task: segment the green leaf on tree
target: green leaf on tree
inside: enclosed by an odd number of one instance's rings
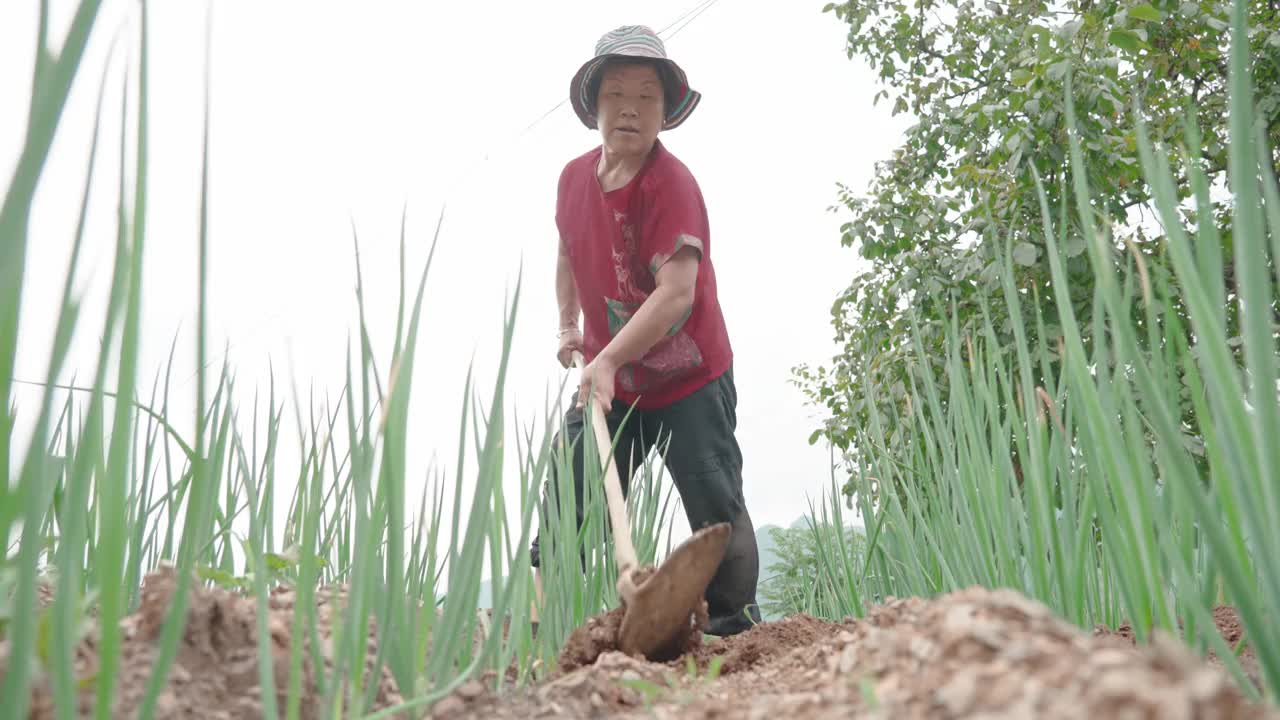
[[[848,26],[846,54],[869,65],[884,82],[870,92],[912,122],[895,146],[877,151],[880,162],[865,194],[841,186],[839,204],[852,215],[832,240],[854,249],[868,266],[832,304],[831,320],[840,352],[823,371],[798,378],[808,394],[830,412],[813,442],[830,441],[850,474],[870,451],[859,445],[857,428],[868,427],[875,411],[883,423],[876,452],[912,457],[915,413],[900,417],[888,388],[908,376],[907,366],[933,368],[939,397],[947,397],[945,330],[951,319],[979,334],[987,321],[998,335],[993,352],[1013,353],[1011,313],[1003,297],[1006,240],[1012,233],[1014,285],[1028,289],[1021,328],[1039,341],[1036,307],[1054,294],[1035,229],[1042,224],[1037,176],[1051,208],[1066,207],[1063,247],[1071,298],[1084,342],[1093,342],[1092,301],[1096,288],[1089,247],[1079,228],[1072,183],[1080,171],[1094,200],[1095,221],[1127,236],[1137,221],[1130,212],[1135,201],[1152,194],[1137,154],[1135,122],[1144,122],[1157,147],[1180,147],[1186,140],[1188,90],[1193,82],[1200,88],[1190,114],[1204,135],[1199,155],[1210,168],[1226,167],[1228,65],[1224,60],[1229,5],[1215,0],[1125,0],[1119,3],[1018,3],[996,0],[1000,13],[979,10],[987,1],[943,0],[930,4],[866,1],[834,5],[838,18]],[[1280,15],[1261,10],[1275,4],[1256,1],[1250,4],[1249,56],[1259,115],[1273,120],[1280,107],[1280,85],[1272,58],[1280,44]],[[1080,169],[1068,158],[1071,136],[1064,121],[1066,78],[1071,75],[1078,143],[1085,149]],[[1176,188],[1190,191],[1185,160],[1169,167]],[[1169,311],[1183,315],[1177,288],[1170,286]],[[1048,328],[1048,357],[1056,363],[1056,329]],[[1122,272],[1129,254],[1103,253]],[[1221,228],[1224,255],[1230,255],[1230,228]],[[1229,318],[1224,337],[1240,335],[1237,321]],[[1184,215],[1184,231],[1195,232],[1196,216]],[[1272,124],[1265,126],[1273,149],[1280,140]],[[869,398],[852,388],[878,388]],[[1149,270],[1158,274],[1161,263],[1153,258]],[[920,345],[910,340],[918,327]]]
[[[1018,264],[1024,266],[1031,266],[1035,263],[1039,253],[1038,249],[1033,244],[1026,242],[1021,242],[1016,245],[1013,250],[1013,260]]]
[[[1149,4],[1144,4],[1131,8],[1128,12],[1129,16],[1136,19],[1151,22],[1159,22],[1161,19],[1161,13]]]
[[[1138,35],[1130,31],[1122,29],[1114,29],[1110,34],[1109,39],[1112,44],[1120,48],[1129,52],[1136,52],[1140,50],[1143,44]]]

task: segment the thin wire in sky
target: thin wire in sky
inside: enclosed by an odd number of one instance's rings
[[[708,7],[719,0],[704,0],[702,3],[689,10],[663,28],[657,31],[658,35],[661,36],[674,26],[685,20],[695,13],[700,14]]]
[[[691,17],[672,32],[666,39],[669,40],[695,20],[702,14],[720,1],[718,0],[708,0],[694,12]]]
[[[676,29],[663,40],[669,40],[690,24],[706,11],[719,2],[719,0],[703,0],[657,32],[660,37],[674,26]],[[570,98],[564,98],[539,116],[511,138],[510,143],[518,140],[566,104]],[[491,156],[487,155],[481,161],[486,160]]]

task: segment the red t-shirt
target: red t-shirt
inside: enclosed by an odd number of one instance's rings
[[[692,393],[727,370],[733,356],[716,289],[707,212],[699,187],[689,169],[658,142],[640,172],[625,186],[605,194],[596,175],[602,150],[599,146],[567,163],[559,179],[556,216],[561,242],[569,257],[583,311],[584,357],[589,363],[630,319],[656,287],[656,271],[683,246],[692,245],[702,250],[691,313],[638,361],[621,367],[615,379],[615,398],[644,409],[666,406]]]

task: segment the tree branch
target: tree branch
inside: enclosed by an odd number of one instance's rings
[[[1204,74],[1199,74],[1193,79],[1192,100],[1193,106],[1198,105],[1199,99],[1199,95],[1203,87],[1205,79]]]
[[[989,79],[972,86],[962,91],[945,96],[939,99],[944,102],[959,98],[963,98],[975,91],[991,86],[995,81],[994,77]]]
[[[918,41],[916,49],[921,54],[939,61],[945,63],[947,57],[934,50],[925,46],[922,41]]]

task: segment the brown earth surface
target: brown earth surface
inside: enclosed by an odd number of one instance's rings
[[[498,720],[541,718],[747,718],[800,720],[814,718],[1087,718],[1091,720],[1172,718],[1280,718],[1277,708],[1250,704],[1222,668],[1194,656],[1176,638],[1160,635],[1141,648],[1118,634],[1100,631],[1092,635],[1054,616],[1048,608],[1012,591],[971,588],[932,599],[891,599],[860,620],[833,624],[802,615],[764,624],[738,636],[708,640],[683,657],[667,663],[648,662],[606,649],[591,662],[534,687],[495,695],[476,682],[433,707],[433,718],[494,718]],[[718,677],[712,678],[712,661],[721,657]],[[1229,614],[1220,612],[1225,631],[1230,631]]]
[[[187,623],[166,687],[159,696],[155,713],[156,718],[205,718],[221,720],[257,720],[264,717],[258,667],[256,599],[215,588],[210,589],[193,582],[189,596]],[[121,621],[122,652],[112,717],[136,718],[156,658],[161,630],[176,590],[177,575],[172,567],[163,567],[144,579],[139,610]],[[271,592],[268,625],[271,635],[278,709],[283,716],[287,697],[294,598],[293,591],[281,587]],[[98,665],[96,632],[89,635],[76,647],[74,662],[80,689],[77,713],[82,717],[93,716]],[[343,619],[340,593],[321,591],[317,593],[317,630],[326,667],[333,669],[333,627]],[[316,691],[309,643],[303,649],[300,718],[320,718],[324,698]],[[36,676],[28,718],[42,720],[55,718],[55,708],[46,677]],[[384,669],[375,697],[375,708],[393,707],[403,701],[388,670]],[[371,619],[366,658],[366,677],[377,662],[376,630]],[[0,643],[0,677],[8,666],[8,646]]]
[[[561,653],[562,668],[535,686],[494,693],[491,681],[469,681],[425,712],[432,718],[494,718],[498,720],[545,718],[749,718],[800,720],[815,718],[1116,718],[1280,718],[1277,708],[1250,704],[1217,662],[1196,658],[1177,639],[1158,635],[1150,645],[1135,646],[1130,629],[1084,631],[1054,616],[1048,608],[1012,591],[971,588],[931,599],[890,599],[860,620],[831,623],[803,615],[763,624],[732,638],[711,638],[695,633],[685,654],[664,664],[625,656],[612,647],[608,630],[621,620],[619,611],[603,614],[576,631]],[[217,589],[197,587],[190,594],[189,623],[156,717],[237,719],[262,717],[258,677],[254,599]],[[124,620],[122,669],[114,717],[134,717],[154,660],[156,641],[176,583],[171,569],[147,576],[140,610]],[[283,702],[294,595],[281,588],[271,593],[269,621],[276,661],[278,702]],[[341,620],[341,593],[317,593],[321,657],[332,668],[332,624]],[[313,685],[309,649],[305,648],[302,718],[320,717],[321,698]],[[77,678],[91,678],[96,668],[96,642],[92,634],[76,649]],[[1232,609],[1220,607],[1214,616],[1227,643],[1234,646],[1242,633]],[[37,678],[30,718],[54,717],[48,687]],[[396,705],[401,697],[385,668],[376,695],[375,709]],[[82,714],[92,709],[94,684],[86,682],[80,700]],[[371,626],[366,663],[371,668],[377,650]],[[6,666],[6,647],[0,642],[0,676]]]
[[[1218,632],[1229,648],[1236,650],[1244,635],[1243,626],[1236,609],[1230,606],[1217,606],[1213,612],[1213,619]],[[1262,670],[1253,647],[1246,643],[1238,655],[1238,661],[1242,669],[1258,689],[1263,687]],[[1132,646],[1137,642],[1135,631],[1129,623],[1123,623],[1114,630],[1100,625],[1095,628],[1094,635],[1098,637],[1109,637],[1118,639]],[[1210,648],[1206,657],[1210,664],[1220,667],[1225,665]]]

